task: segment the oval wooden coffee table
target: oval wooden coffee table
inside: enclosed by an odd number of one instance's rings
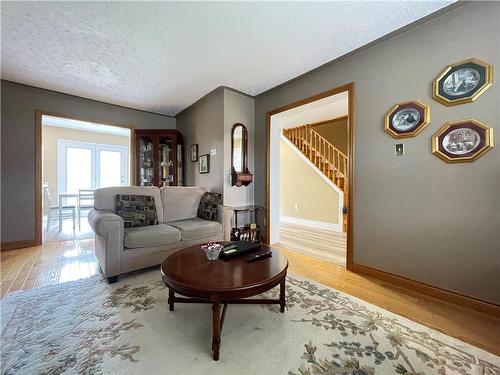
[[[274,248],[263,245],[261,250],[228,260],[208,261],[199,244],[181,250],[169,256],[161,265],[162,280],[169,289],[169,309],[173,312],[175,303],[212,303],[213,327],[212,348],[214,361],[219,359],[220,343],[220,336],[228,304],[279,304],[281,313],[285,308],[285,283],[288,264],[287,258]],[[265,292],[277,286],[280,285],[280,295],[279,299],[248,298]],[[265,250],[272,250],[272,257],[250,263],[245,262],[247,258],[252,255]],[[177,297],[175,293],[179,294],[186,297]],[[221,303],[223,306],[222,315],[220,309]]]

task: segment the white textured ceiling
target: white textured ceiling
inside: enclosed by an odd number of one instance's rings
[[[324,2],[36,2],[2,2],[1,23],[2,78],[22,83],[139,109],[171,115],[175,114],[218,86],[225,85],[252,95],[256,95],[325,63],[450,4],[452,1]]]

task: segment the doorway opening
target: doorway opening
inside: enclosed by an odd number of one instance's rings
[[[104,187],[129,185],[131,166],[131,146],[132,128],[116,126],[69,118],[62,116],[37,112],[40,136],[40,175],[38,188],[41,193],[38,231],[41,231],[41,238],[44,243],[93,238],[94,236],[87,219],[88,212],[93,209],[95,189]]]
[[[290,250],[304,253],[350,269],[352,262],[352,192],[353,148],[353,97],[354,83],[343,86],[277,109],[267,114],[268,137],[267,192],[268,209],[267,214],[267,241]]]

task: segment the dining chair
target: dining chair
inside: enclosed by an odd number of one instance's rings
[[[81,215],[82,211],[89,211],[93,209],[94,207],[94,190],[92,189],[79,189],[78,192],[77,207],[78,227],[80,231],[81,229]]]
[[[47,215],[47,221],[45,230],[48,231],[50,228],[50,224],[52,219],[58,218],[59,210],[62,210],[63,217],[69,217],[71,214],[73,225],[73,230],[75,230],[75,219],[76,207],[73,205],[64,205],[60,207],[52,202],[53,201],[49,186],[47,185],[43,185],[44,211]],[[59,231],[63,230],[60,226]]]

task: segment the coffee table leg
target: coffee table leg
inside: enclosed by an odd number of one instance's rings
[[[212,304],[213,316],[213,333],[212,344],[213,358],[215,361],[219,360],[220,341],[221,325],[220,304],[217,302]]]
[[[286,278],[285,278],[281,281],[280,286],[280,312],[284,314],[286,302],[285,299],[285,286]]]
[[[173,290],[169,288],[169,295],[168,299],[169,309],[170,311],[174,311],[174,292]]]

